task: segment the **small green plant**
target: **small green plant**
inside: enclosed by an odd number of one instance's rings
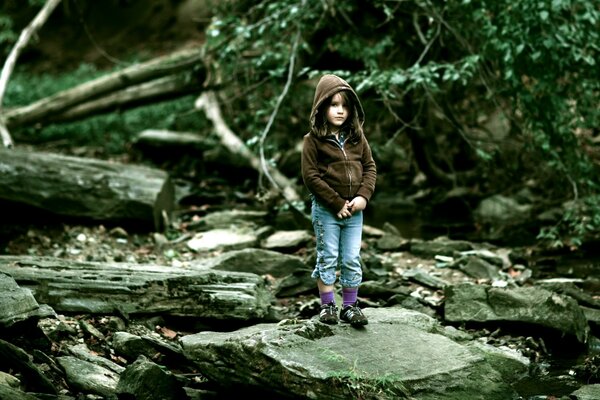
[[[383,374],[361,371],[358,365],[358,359],[352,360],[345,356],[329,349],[324,349],[321,356],[329,363],[339,364],[340,367],[331,372],[328,377],[335,386],[347,391],[350,397],[356,399],[379,399],[384,398],[405,399],[409,398],[409,394],[406,388],[401,383],[400,377],[391,373],[387,373]]]
[[[593,195],[577,201],[569,202],[563,206],[564,212],[560,220],[553,226],[544,227],[539,233],[538,238],[541,242],[552,248],[563,248],[567,247],[573,250],[577,249],[587,240],[596,239],[600,230],[600,195]]]

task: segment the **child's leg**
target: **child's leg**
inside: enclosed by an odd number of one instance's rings
[[[340,281],[342,285],[343,305],[340,315],[341,320],[349,323],[354,326],[363,326],[368,324],[368,320],[358,306],[357,301],[358,288],[362,280],[362,267],[360,254],[362,239],[362,226],[363,219],[362,212],[358,212],[346,220],[341,232],[340,241],[340,255],[342,263]]]
[[[319,320],[324,323],[329,324],[337,324],[338,320],[337,311],[334,295],[334,284],[336,280],[336,268],[338,264],[340,227],[336,217],[329,211],[313,200],[312,207],[312,218],[314,230],[315,231],[317,259],[315,268],[311,276],[317,279],[317,284],[319,291],[321,303],[321,309],[319,315]]]
[[[336,270],[338,263],[340,236],[340,222],[335,215],[315,201],[312,202],[312,219],[316,240],[316,265],[311,276],[317,280],[319,293],[333,292],[336,279]]]
[[[351,217],[345,220],[340,235],[340,245],[341,271],[340,282],[343,288],[353,288],[357,289],[362,281],[362,267],[360,254],[362,241],[363,216],[362,212],[357,212]]]
[[[349,288],[343,287],[342,290],[343,303],[343,307],[345,307],[353,305],[357,302],[357,299],[358,287]]]
[[[319,292],[321,303],[322,305],[326,304],[335,303],[334,290],[334,286],[332,285],[325,285],[319,277],[317,280],[317,284]]]

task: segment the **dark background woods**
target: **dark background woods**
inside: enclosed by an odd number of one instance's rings
[[[8,126],[17,146],[31,146],[69,154],[157,165],[191,184],[194,192],[218,192],[225,187],[240,187],[247,197],[262,200],[269,208],[286,206],[263,173],[239,158],[221,151],[210,120],[193,103],[202,92],[217,91],[225,123],[250,149],[296,184],[303,203],[306,198],[298,172],[300,138],[305,132],[315,81],[321,73],[334,72],[343,76],[358,90],[368,115],[366,128],[379,168],[378,189],[368,216],[376,226],[390,221],[408,236],[448,235],[516,244],[535,243],[553,248],[577,249],[595,242],[600,218],[597,199],[598,71],[598,6],[588,1],[519,2],[478,0],[439,4],[426,1],[366,1],[341,4],[327,1],[103,1],[63,1],[19,58],[2,105],[5,112],[91,80],[182,49],[201,50],[202,59],[180,73],[183,84],[176,92],[95,110],[80,117],[65,117],[67,112]],[[133,144],[137,134],[147,129],[193,132],[204,138],[203,158],[196,152],[164,149],[141,156]],[[44,2],[32,1],[28,3],[3,1],[0,43],[6,55],[23,27],[29,23]],[[483,200],[500,195],[511,200],[510,210],[526,205],[527,213],[505,213],[507,218],[490,220],[478,212]]]

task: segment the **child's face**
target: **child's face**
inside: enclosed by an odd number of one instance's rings
[[[327,122],[330,129],[335,131],[339,129],[345,122],[349,115],[348,107],[340,93],[338,93],[333,96],[329,105],[327,108]]]

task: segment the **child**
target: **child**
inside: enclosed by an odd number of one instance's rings
[[[310,119],[310,132],[304,136],[301,167],[303,180],[311,195],[312,205],[311,215],[315,234],[317,255],[316,266],[311,276],[316,279],[321,301],[320,322],[336,325],[338,319],[333,290],[336,279],[336,268],[341,267],[340,282],[342,288],[343,306],[340,312],[340,319],[355,326],[367,325],[368,320],[357,305],[358,288],[362,280],[362,273],[360,253],[364,210],[375,189],[376,167],[369,145],[363,131],[364,111],[356,93],[346,81],[335,75],[328,74],[321,77],[316,88]]]

